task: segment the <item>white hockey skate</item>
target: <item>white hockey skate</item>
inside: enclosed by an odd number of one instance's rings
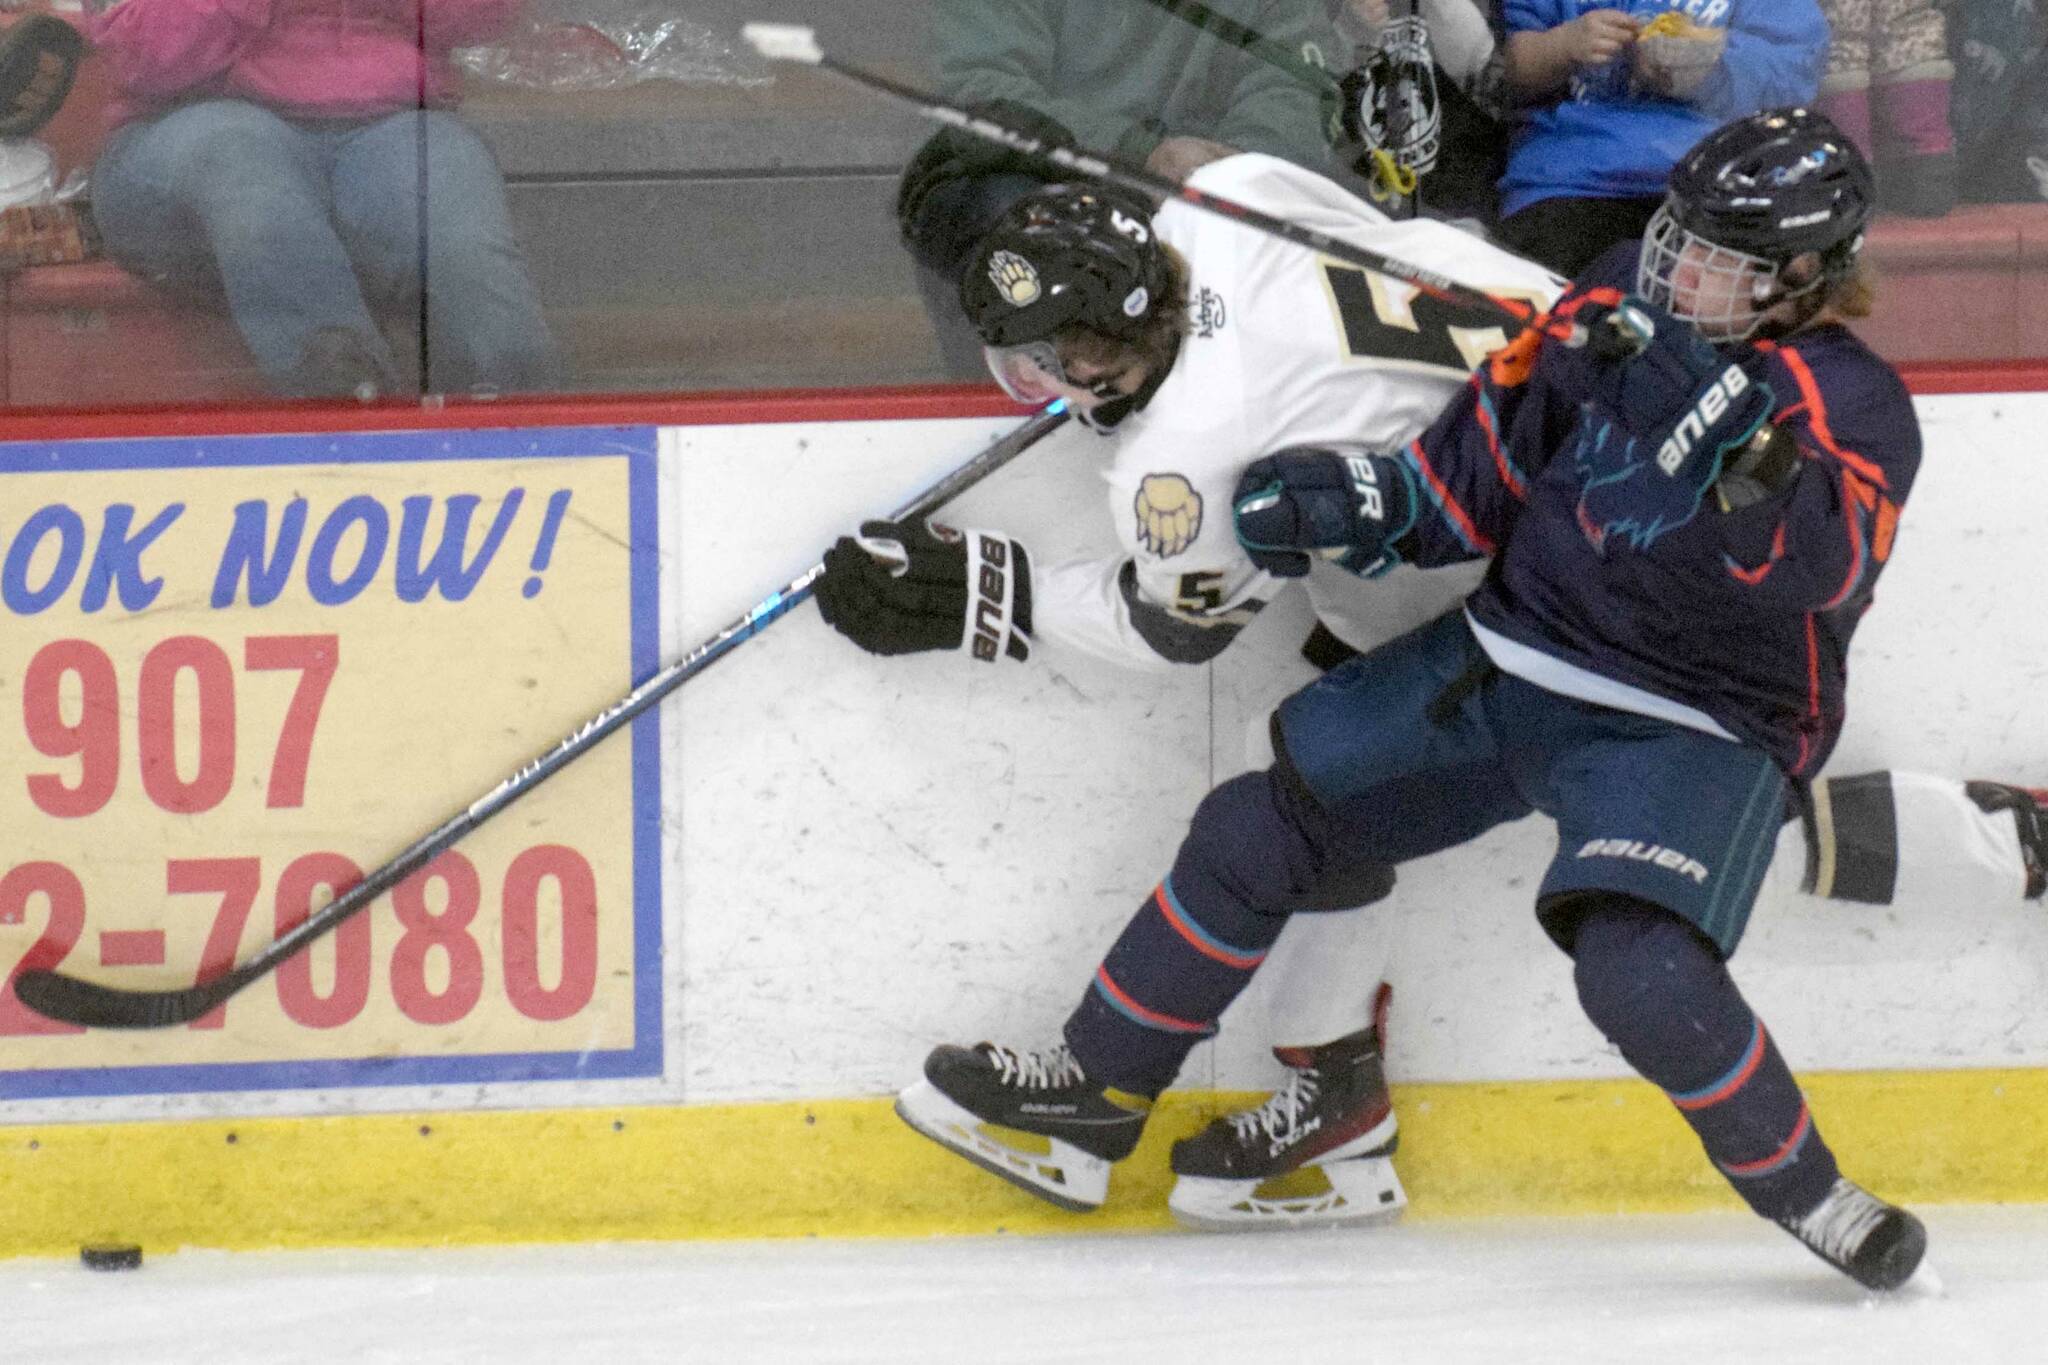
[[[1966,794],[1986,813],[2009,810],[2014,814],[2026,881],[2024,896],[2039,901],[2048,891],[2048,788],[2029,788],[1987,781],[1972,781],[1965,784]]]
[[[986,1170],[1061,1208],[1077,1212],[1093,1211],[1106,1199],[1110,1168],[1135,1148],[1153,1102],[1092,1083],[1063,1044],[1046,1052],[1021,1053],[983,1042],[972,1049],[947,1045],[932,1051],[925,1065],[927,1079],[900,1092],[894,1110],[912,1128]]]
[[[1285,1084],[1259,1107],[1222,1116],[1196,1136],[1175,1144],[1171,1162],[1178,1179],[1169,1197],[1169,1210],[1184,1224],[1208,1231],[1236,1231],[1376,1223],[1393,1219],[1406,1207],[1407,1197],[1390,1159],[1399,1139],[1380,1060],[1377,1027],[1311,1049],[1275,1048],[1275,1054],[1291,1071]]]

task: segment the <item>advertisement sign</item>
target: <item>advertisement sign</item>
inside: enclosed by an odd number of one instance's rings
[[[617,698],[658,665],[655,430],[648,426],[89,442],[0,446],[0,973],[44,967],[136,989],[190,985],[244,959]],[[640,1075],[660,1072],[658,715],[650,712],[317,943],[190,1026],[137,1032],[83,1031],[43,1019],[0,990],[0,1097],[152,1093]]]

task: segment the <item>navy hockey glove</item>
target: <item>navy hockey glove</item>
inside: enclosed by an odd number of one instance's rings
[[[929,527],[923,524],[873,521],[862,524],[859,537],[842,537],[824,556],[825,571],[812,590],[825,621],[865,651],[884,656],[958,649],[985,663],[1004,657],[1027,660],[1030,647],[1030,582],[1028,558],[1021,544],[997,534]]]
[[[1693,518],[1731,453],[1743,450],[1763,427],[1775,403],[1769,384],[1753,378],[1686,323],[1631,296],[1594,326],[1632,337],[1641,349],[1622,348],[1593,370],[1573,453],[1583,480],[1579,514],[1582,528],[1596,545],[1620,531],[1640,550]]]
[[[1700,477],[1699,470],[1710,465],[1715,472],[1726,453],[1747,443],[1769,417],[1775,401],[1768,383],[1750,377],[1735,360],[1719,351],[1689,324],[1630,295],[1603,322],[1609,329],[1638,337],[1641,348],[1619,360],[1596,367],[1591,381],[1592,399],[1602,416],[1618,423],[1626,433],[1647,445],[1665,475],[1705,485],[1712,482],[1713,472]]]
[[[1279,577],[1300,577],[1309,571],[1312,555],[1327,559],[1360,576],[1376,577],[1402,561],[1396,544],[1413,526],[1418,504],[1408,465],[1401,460],[1350,442],[1292,447],[1252,462],[1241,475],[1233,501],[1237,536],[1254,565]]]

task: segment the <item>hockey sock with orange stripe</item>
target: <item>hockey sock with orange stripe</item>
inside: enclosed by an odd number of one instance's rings
[[[1638,1072],[1665,1091],[1701,1140],[1708,1156],[1750,1207],[1767,1218],[1800,1217],[1824,1199],[1839,1174],[1833,1154],[1821,1137],[1800,1088],[1763,1025],[1742,997],[1717,953],[1696,930],[1668,910],[1611,896],[1579,922],[1574,947],[1576,983],[1586,1013]]]
[[[1273,770],[1244,774],[1214,789],[1198,808],[1170,875],[1149,894],[1102,963],[1065,1028],[1066,1041],[1092,1080],[1145,1095],[1168,1087],[1192,1048],[1216,1032],[1216,1020],[1249,981],[1287,921],[1289,907],[1316,879],[1328,825],[1296,788]]]

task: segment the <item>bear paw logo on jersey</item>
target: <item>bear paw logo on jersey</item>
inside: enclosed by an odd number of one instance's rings
[[[1174,557],[1188,549],[1200,533],[1203,520],[1203,499],[1186,478],[1178,474],[1152,474],[1141,482],[1133,503],[1137,539],[1141,547],[1163,559]]]
[[[1037,301],[1043,292],[1039,274],[1031,262],[1010,250],[999,251],[991,258],[988,269],[988,277],[1000,296],[1013,307],[1021,309]]]

